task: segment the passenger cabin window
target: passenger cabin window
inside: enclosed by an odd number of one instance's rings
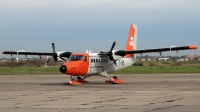
[[[104,58],[101,58],[101,62],[104,62]]]
[[[83,56],[84,55],[72,55],[69,57],[69,61],[75,61],[82,60]]]

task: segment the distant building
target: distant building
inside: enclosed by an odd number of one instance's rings
[[[184,59],[178,59],[175,61],[179,62],[182,61],[187,61]]]
[[[158,58],[159,61],[165,61],[169,60],[169,58]]]
[[[158,58],[155,56],[151,56],[145,55],[147,56],[139,56],[135,57],[138,59],[136,60],[145,61],[154,61]]]
[[[199,55],[198,54],[192,55],[194,54],[189,54],[182,57],[186,60],[199,60]]]

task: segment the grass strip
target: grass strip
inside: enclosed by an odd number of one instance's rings
[[[193,65],[195,66],[164,66],[160,67],[152,66],[131,66],[120,70],[115,72],[115,74],[156,74],[173,73],[200,73],[200,66],[198,65],[199,66]],[[44,67],[0,67],[0,75],[32,75],[36,75],[47,74],[45,75],[52,74],[63,74],[59,72],[59,67],[48,68]]]
[[[0,75],[25,75],[29,74],[30,75],[45,74],[61,74],[59,70],[59,67],[48,68],[44,67],[0,67]]]
[[[164,66],[160,67],[152,66],[153,67],[149,66],[131,66],[126,68],[125,68],[115,72],[115,74],[155,74],[170,73],[200,73],[200,66]]]

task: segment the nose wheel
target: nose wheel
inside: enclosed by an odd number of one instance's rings
[[[85,78],[88,76],[86,76],[83,78],[82,78],[78,76],[76,81],[75,78],[74,79],[72,75],[69,82],[69,84],[74,85],[80,85],[84,83],[88,83],[90,81],[86,81]]]

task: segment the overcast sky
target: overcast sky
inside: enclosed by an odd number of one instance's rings
[[[103,50],[109,50],[114,40],[118,41],[115,49],[124,49],[129,30],[130,24],[132,23],[138,25],[138,49],[160,48],[174,46],[193,45],[200,46],[200,4],[200,0],[97,0],[23,0],[0,0],[0,51],[9,50],[17,51],[20,50],[46,52],[52,52],[51,41],[55,40],[56,51],[84,52],[88,49],[92,49],[96,52]],[[196,52],[192,51],[180,51],[178,55],[182,55]],[[168,52],[163,55],[177,55],[176,52]],[[7,55],[0,54],[0,57],[7,57]],[[200,49],[196,51],[199,53]]]

